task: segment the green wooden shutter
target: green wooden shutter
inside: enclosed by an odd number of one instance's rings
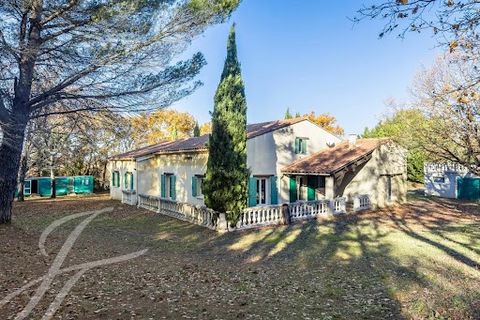
[[[134,184],[133,173],[130,173],[130,190],[134,190]]]
[[[256,200],[257,192],[257,179],[253,177],[250,177],[249,180],[248,199],[248,206],[251,207],[256,206],[257,202]]]
[[[120,187],[120,176],[118,171],[116,171],[115,174],[115,185],[116,187]]]
[[[292,203],[296,201],[297,201],[297,185],[295,176],[290,176],[289,187],[290,198],[290,202]]]
[[[161,193],[161,197],[164,198],[166,197],[166,177],[163,173],[161,176],[161,187],[160,189]]]
[[[171,175],[170,178],[170,197],[172,200],[176,200],[176,179],[175,175]]]
[[[302,154],[306,154],[307,152],[307,141],[306,139],[302,139]]]
[[[295,138],[295,153],[297,154],[299,153],[300,145],[300,140],[299,138]]]
[[[197,196],[197,178],[194,176],[193,175],[191,182],[192,180],[192,196],[195,197]]]
[[[124,188],[127,189],[128,187],[128,180],[127,182],[128,173],[124,173]]]
[[[277,182],[277,178],[276,176],[272,176],[270,179],[271,185],[271,204],[278,204],[278,193]]]
[[[307,179],[307,200],[310,201],[315,200],[315,189],[317,188],[318,182],[318,177],[316,176],[308,176]]]

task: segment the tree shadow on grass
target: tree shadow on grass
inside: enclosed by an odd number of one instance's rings
[[[239,253],[244,265],[256,268],[267,274],[273,291],[281,285],[287,300],[283,301],[284,313],[289,314],[290,309],[301,310],[306,315],[321,314],[325,317],[365,319],[376,318],[391,318],[402,319],[401,307],[394,297],[394,293],[385,281],[393,275],[401,277],[403,281],[425,284],[423,279],[411,268],[402,267],[390,254],[389,245],[381,240],[389,233],[382,230],[374,223],[367,224],[357,219],[340,217],[327,221],[310,221],[295,225],[272,230],[249,231],[235,236],[225,235],[219,242],[227,255],[230,252]],[[248,241],[242,246],[245,237],[257,240],[254,242]]]
[[[406,205],[408,208],[399,213],[399,207],[382,210],[376,213],[376,220],[380,222],[393,222],[396,229],[401,231],[411,237],[434,247],[440,250],[462,264],[480,271],[480,263],[468,257],[457,250],[428,237],[423,234],[422,230],[437,236],[445,240],[456,244],[478,255],[480,250],[474,247],[478,244],[477,237],[471,235],[469,244],[458,241],[446,235],[449,232],[458,232],[465,228],[465,226],[454,225],[466,218],[475,221],[477,214],[468,212],[461,211],[455,204],[441,199],[437,200],[422,199],[414,203]],[[480,221],[471,223],[472,227],[468,230],[479,235]]]
[[[403,241],[411,239],[428,247],[436,248],[466,267],[475,270],[478,266],[478,262],[458,250],[458,246],[462,246],[474,253],[478,253],[474,237],[466,238],[469,243],[463,243],[444,232],[454,233],[461,227],[454,224],[465,215],[455,205],[434,202],[426,198],[405,206],[354,215],[339,216],[329,220],[314,220],[287,226],[281,226],[216,235],[210,231],[187,223],[163,221],[158,225],[165,231],[175,235],[181,245],[191,246],[191,261],[198,261],[200,268],[222,268],[235,279],[235,284],[242,293],[239,297],[244,300],[251,299],[263,305],[262,310],[252,310],[249,306],[237,307],[245,313],[252,313],[261,316],[267,314],[284,318],[308,317],[315,318],[350,318],[359,319],[380,318],[429,317],[440,304],[440,311],[450,307],[451,291],[439,297],[443,284],[424,273],[426,268],[431,268],[429,274],[451,267],[430,259],[417,254],[414,247],[410,253],[407,245],[395,240],[397,236]],[[460,312],[460,317],[473,316],[475,307],[466,297],[467,304]],[[442,301],[429,303],[430,296],[424,292],[435,291],[434,298]],[[463,277],[453,273],[440,276],[456,277],[455,281]],[[202,263],[202,256],[208,257],[208,263],[217,262],[212,265]],[[253,296],[251,287],[262,296]],[[400,258],[397,250],[407,250]],[[467,218],[471,220],[472,215],[467,212]],[[272,300],[276,301],[274,305],[268,304]],[[423,233],[418,227],[428,231]],[[445,311],[448,317],[450,311]]]

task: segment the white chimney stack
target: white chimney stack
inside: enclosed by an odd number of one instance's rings
[[[357,140],[357,134],[349,134],[348,137],[349,146],[352,147],[356,146]]]

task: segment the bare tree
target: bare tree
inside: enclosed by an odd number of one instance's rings
[[[132,112],[166,105],[188,94],[198,86],[198,82],[191,82],[206,62],[200,52],[188,60],[171,64],[176,55],[183,50],[192,38],[202,32],[208,25],[222,21],[237,7],[239,0],[71,0],[9,0],[0,2],[0,125],[3,135],[0,147],[0,224],[11,221],[11,210],[26,126],[32,117],[42,117],[52,114],[107,110],[125,112]],[[63,107],[60,112],[57,107],[60,103]]]
[[[458,163],[468,168],[472,172],[480,175],[480,85],[467,87],[462,90],[455,89],[463,86],[470,78],[475,66],[469,63],[452,62],[447,58],[438,59],[432,68],[424,70],[418,74],[412,91],[416,99],[415,106],[430,120],[428,124],[417,129],[424,138],[423,147],[429,154],[434,159]]]
[[[385,25],[379,32],[380,39],[389,34],[395,33],[402,38],[411,33],[431,32],[436,38],[440,46],[444,46],[449,53],[461,53],[451,57],[463,61],[478,62],[480,55],[480,1],[474,0],[380,0],[371,5],[364,5],[353,20],[357,22],[367,19],[379,19],[385,21]],[[477,69],[469,81],[461,86],[476,85],[480,80],[480,73]]]
[[[449,53],[430,70],[426,70],[418,76],[414,92],[417,98],[417,106],[429,119],[429,125],[425,126],[425,147],[430,155],[438,159],[455,162],[466,166],[473,172],[480,174],[480,141],[479,130],[480,126],[479,99],[478,94],[480,87],[480,70],[478,66],[480,59],[480,1],[474,0],[380,0],[369,6],[365,6],[358,11],[358,16],[353,19],[357,22],[366,19],[381,19],[386,22],[379,34],[380,38],[396,31],[399,37],[405,37],[409,32],[417,33],[429,31],[438,39],[439,44]]]

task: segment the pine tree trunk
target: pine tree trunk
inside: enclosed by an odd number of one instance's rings
[[[0,224],[8,223],[11,222],[11,216],[14,197],[17,184],[17,180],[20,164],[20,160],[22,153],[25,129],[28,121],[28,116],[27,112],[19,112],[19,113],[10,117],[9,123],[2,127],[3,131],[3,139],[0,148],[0,163],[2,164],[0,167]],[[15,110],[23,110],[22,105]]]
[[[27,48],[21,52],[18,67],[19,71],[18,78],[15,78],[14,87],[14,96],[11,110],[7,121],[2,124],[3,137],[0,148],[0,224],[11,222],[12,209],[20,164],[26,127],[28,123],[30,115],[30,110],[29,101],[31,93],[35,63],[41,42],[41,17],[43,6],[43,0],[37,0],[31,3],[31,14],[29,19],[30,27],[27,34],[24,30],[20,30],[21,36],[26,39]]]

